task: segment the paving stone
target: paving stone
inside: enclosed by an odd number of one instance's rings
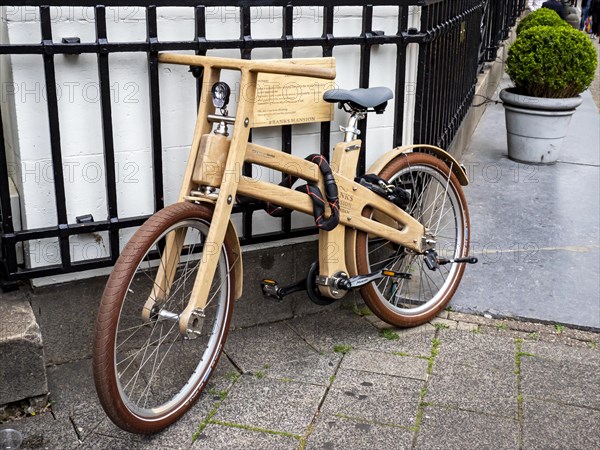
[[[233,331],[229,336],[226,346],[226,351],[229,357],[245,372],[255,373],[259,372],[273,378],[283,378],[325,385],[329,384],[329,378],[334,372],[341,357],[339,354],[327,353],[322,355],[306,342],[291,328],[284,323],[279,323]]]
[[[223,422],[228,422],[295,434],[303,434],[310,423],[325,392],[325,387],[312,384],[293,382],[288,382],[267,378],[258,379],[254,376],[244,375],[234,386],[228,396],[219,408],[213,420]]]
[[[48,375],[50,396],[53,412],[59,419],[72,419],[77,427],[79,435],[83,438],[88,434],[106,417],[99,403],[94,384],[91,358],[47,368]]]
[[[191,448],[194,450],[223,450],[240,449],[273,450],[294,450],[298,448],[299,440],[293,437],[273,434],[263,432],[213,424],[210,424],[205,430],[203,434],[200,438],[196,440]]]
[[[400,339],[390,340],[380,336],[379,331],[362,318],[349,311],[339,310],[325,312],[318,315],[292,319],[288,323],[295,331],[314,347],[323,352],[331,352],[336,345],[349,345],[356,349],[369,349],[388,352],[397,351],[417,355],[430,355],[431,341],[434,335],[433,327],[429,330],[416,332],[405,335],[399,332]]]
[[[305,449],[310,450],[343,450],[354,449],[380,448],[398,449],[409,448],[412,442],[413,432],[405,428],[386,426],[373,423],[342,419],[334,416],[322,415],[318,420],[315,429],[309,437]]]
[[[455,321],[440,317],[434,317],[436,318],[432,319],[429,323],[433,325],[436,327],[440,328],[447,327],[444,329],[456,329],[457,327],[457,322]]]
[[[97,440],[91,434],[110,436],[118,439],[133,440],[139,441],[142,437],[129,434],[116,426],[108,419],[98,400],[94,384],[91,359],[76,362],[48,368],[48,373],[53,413],[60,419],[72,420],[84,442]],[[198,401],[179,422],[164,432],[170,435],[180,435],[191,441],[191,436],[199,424],[213,407],[215,400],[214,396],[208,391],[226,389],[231,383],[223,374],[236,370],[226,357],[222,357],[205,390],[201,395]],[[160,434],[153,438],[160,438]]]
[[[426,449],[461,450],[466,448],[491,449],[513,449],[518,448],[518,423],[514,420],[507,419],[471,412],[444,408],[426,407],[423,412],[423,416],[416,443],[416,449]]]
[[[92,433],[86,441],[79,447],[83,449],[100,450],[141,450],[149,448],[149,444],[141,441],[135,440],[135,437],[127,438],[128,437],[117,438],[96,433]],[[173,450],[181,448],[189,448],[189,445],[185,447],[171,447],[163,446],[162,448],[166,450]]]
[[[586,364],[574,362],[571,358],[563,361],[536,357],[529,357],[523,356],[521,360],[521,391],[524,397],[542,399],[574,405],[592,407],[600,410],[600,384],[598,380],[598,369],[596,364]]]
[[[237,300],[234,309],[231,325],[231,329],[243,328],[261,324],[279,321],[293,317],[292,303],[284,301],[278,302],[265,298],[260,293],[259,279],[254,285],[248,286],[248,290],[257,291],[252,294],[245,292],[241,299]]]
[[[354,350],[346,354],[339,369],[351,369],[355,370],[416,379],[425,381],[428,361],[421,358],[412,357],[372,351],[358,350]]]
[[[549,402],[525,399],[523,403],[524,424],[523,439],[524,447],[529,449],[560,450],[568,448],[587,449],[600,448],[600,411]]]
[[[78,446],[80,442],[76,433],[71,423],[68,418],[59,418],[55,419],[49,411],[32,417],[27,417],[23,419],[6,424],[0,424],[0,429],[10,428],[15,429],[21,432],[23,436],[23,440],[22,449],[72,449]]]
[[[441,342],[438,355],[435,360],[434,372],[446,370],[447,365],[458,365],[493,370],[502,370],[508,374],[513,374],[516,367],[515,364],[516,346],[514,339],[497,334],[491,335],[460,330],[453,330],[445,329],[440,331],[438,338]]]
[[[467,331],[471,332],[475,331],[479,329],[479,327],[477,324],[465,322],[457,322],[457,330],[462,331]]]
[[[423,381],[353,370],[344,370],[340,369],[332,385],[322,406],[321,410],[324,414],[345,416],[365,421],[409,427],[414,426],[420,396],[420,392]]]
[[[32,397],[45,395],[48,391],[41,332],[29,302],[23,294],[17,293],[2,294],[0,305],[0,354],[2,362],[0,368],[0,406]]]
[[[487,318],[481,315],[472,314],[468,314],[454,311],[450,311],[448,314],[448,319],[458,321],[473,323],[481,325],[487,325],[494,326],[497,321],[495,319]]]
[[[424,400],[435,405],[462,409],[511,418],[517,417],[517,391],[516,374],[503,371],[495,371],[472,367],[453,365],[447,365],[443,370],[438,368],[430,377],[426,395]]]
[[[575,350],[570,346],[564,345],[557,343],[550,343],[542,341],[525,341],[522,345],[522,351],[528,353],[532,354],[539,358],[557,361],[570,361],[574,363],[587,365],[595,367],[596,372],[600,372],[600,348],[593,349],[586,346]]]
[[[92,344],[96,317],[99,304],[107,277],[98,277],[83,281],[36,289],[32,295],[31,303],[42,331],[46,361],[47,365],[65,363],[91,357],[92,353]]]

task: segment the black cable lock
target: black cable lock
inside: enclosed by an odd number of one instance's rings
[[[316,226],[320,229],[327,231],[333,230],[339,224],[339,202],[337,185],[330,166],[325,158],[319,154],[312,154],[305,158],[305,159],[318,165],[320,171],[323,175],[325,188],[325,200],[321,191],[316,182],[310,182],[296,188],[297,191],[304,192],[309,195],[313,203],[313,214]],[[237,196],[237,202],[241,204],[256,203],[260,205],[268,214],[274,217],[281,217],[291,212],[291,210],[274,204],[270,202],[265,202],[261,201],[257,202],[252,198],[244,196]],[[290,175],[286,175],[279,185],[291,188],[298,178]],[[329,218],[325,220],[325,207],[326,203],[330,206],[331,214]]]

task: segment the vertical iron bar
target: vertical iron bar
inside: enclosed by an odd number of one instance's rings
[[[99,46],[99,51],[97,55],[99,84],[101,105],[102,127],[104,150],[104,161],[106,174],[105,183],[107,198],[108,219],[111,225],[109,231],[109,239],[110,257],[115,263],[119,253],[119,231],[116,225],[118,221],[118,203],[116,187],[115,163],[112,120],[112,110],[110,88],[109,55],[104,46],[107,44],[106,13],[104,6],[95,6],[96,40]]]
[[[17,265],[16,244],[12,237],[14,233],[13,216],[11,204],[9,182],[10,171],[8,167],[4,137],[2,115],[0,110],[0,213],[2,222],[1,225],[1,233],[0,237],[1,251],[4,261],[3,265],[8,275],[17,271]]]
[[[368,4],[363,6],[362,17],[362,29],[361,36],[364,40],[361,46],[359,84],[359,88],[369,88],[371,49],[371,44],[366,40],[372,36],[373,5]],[[362,147],[358,162],[357,170],[357,174],[364,174],[366,169],[367,135],[367,116],[359,122],[360,138],[362,142]]]
[[[251,41],[251,21],[250,6],[240,7],[240,39],[242,40],[241,55],[241,59],[251,59],[252,47],[246,47],[246,43]],[[248,241],[253,240],[253,209],[242,211],[242,219],[243,223],[242,227],[243,231],[243,238]],[[252,163],[244,163],[242,170],[244,176],[252,176]],[[243,91],[244,91],[244,87],[240,85],[240,98]],[[249,138],[250,143],[252,140],[252,131],[250,131]]]
[[[49,6],[40,6],[41,33],[42,41],[44,48],[44,69],[47,98],[50,140],[53,170],[55,198],[59,231],[59,245],[62,265],[67,268],[71,266],[71,261],[69,243],[69,238],[67,234],[68,221],[66,207],[65,187],[64,183],[58,108],[52,33],[50,11]]]
[[[148,65],[150,105],[152,150],[154,191],[154,206],[156,212],[164,207],[162,146],[161,125],[159,84],[158,61],[157,11],[155,5],[146,7],[146,20],[148,51],[147,53]]]
[[[334,10],[334,6],[325,6],[323,9],[323,29],[322,38],[324,39],[322,47],[322,53],[323,57],[332,57],[333,47],[330,42],[330,39],[333,39]],[[328,160],[330,159],[331,131],[331,126],[330,122],[321,122],[320,139],[320,154]]]
[[[206,43],[206,19],[205,6],[200,5],[195,7],[194,10],[195,36],[197,47],[195,51],[196,55],[206,56],[206,49],[203,47]],[[203,73],[196,81],[196,92],[197,104],[200,106],[203,81]]]
[[[394,121],[394,134],[393,143],[394,147],[402,145],[403,134],[404,107],[406,87],[405,85],[406,67],[406,43],[398,43],[396,54],[396,67]],[[398,28],[397,35],[407,31],[408,21],[408,7],[403,6],[399,6],[398,19]]]
[[[288,5],[283,8],[283,24],[282,37],[283,41],[282,54],[283,58],[291,58],[293,54],[293,6]],[[286,125],[281,127],[282,137],[282,151],[291,155],[292,149],[292,125]],[[282,231],[288,234],[291,230],[291,213],[284,215],[282,219]],[[285,176],[283,173],[281,177]]]

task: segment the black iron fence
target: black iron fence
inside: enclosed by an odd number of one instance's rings
[[[321,47],[323,56],[331,56],[335,46],[358,46],[360,50],[359,87],[369,87],[371,68],[371,51],[373,46],[395,46],[397,56],[395,70],[394,145],[402,144],[407,47],[411,43],[419,46],[414,135],[414,142],[435,144],[445,147],[451,142],[470,106],[474,93],[477,74],[485,61],[493,60],[499,47],[525,6],[526,0],[379,0],[368,2],[353,0],[208,0],[198,4],[197,0],[106,0],[101,4],[86,0],[0,1],[0,8],[34,8],[41,29],[41,42],[23,44],[0,42],[0,55],[38,55],[44,72],[56,216],[56,226],[16,230],[9,189],[9,170],[6,156],[4,126],[8,119],[0,114],[0,135],[1,277],[5,282],[112,266],[119,255],[119,234],[121,230],[141,225],[147,217],[118,217],[113,118],[112,110],[109,54],[143,52],[147,55],[154,199],[154,210],[164,207],[164,196],[159,76],[157,56],[160,51],[186,50],[201,54],[213,49],[238,49],[242,58],[251,58],[254,48],[279,48],[284,58],[291,58],[293,49],[303,47]],[[105,174],[104,184],[107,203],[106,220],[68,222],[65,192],[63,156],[61,150],[61,121],[57,104],[55,56],[71,54],[95,54],[97,60]],[[52,7],[86,7],[92,9],[96,38],[94,42],[81,42],[77,39],[58,39],[53,33]],[[146,36],[144,42],[111,42],[107,36],[107,11],[108,7],[136,7],[145,10]],[[157,7],[193,7],[195,31],[193,40],[161,42],[157,30]],[[252,209],[236,208],[235,212],[243,215],[242,244],[250,244],[315,233],[313,228],[292,229],[290,217],[282,218],[279,232],[257,234],[253,228]],[[229,39],[213,40],[206,36],[207,8],[234,7],[239,15],[240,32]],[[109,256],[72,261],[70,253],[70,237],[92,232],[108,232]],[[32,268],[17,256],[24,243],[47,238],[58,240],[58,257],[56,263]],[[254,34],[251,7],[279,8],[283,17],[281,36],[276,38],[257,38]],[[318,9],[323,32],[317,37],[298,37],[294,28],[294,11],[302,6]],[[362,28],[355,36],[334,34],[334,23],[340,7],[353,6],[361,8]],[[397,33],[388,34],[373,29],[373,10],[382,6],[398,8]],[[330,146],[330,123],[321,123],[321,154],[328,157]],[[282,151],[291,152],[292,127],[285,125],[282,129]],[[409,27],[411,7],[420,7],[421,20],[420,29]],[[368,145],[366,119],[361,125],[363,142]],[[364,170],[364,152],[359,167]]]

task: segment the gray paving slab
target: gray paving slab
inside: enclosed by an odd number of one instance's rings
[[[412,430],[398,427],[383,426],[373,423],[343,419],[334,416],[322,415],[318,419],[314,430],[307,440],[305,450],[333,450],[366,449],[371,447],[397,449],[410,448],[413,436]]]
[[[503,370],[496,371],[483,369],[477,367],[445,364],[443,367],[434,365],[435,371],[430,378],[425,398],[425,402],[441,406],[478,412],[513,419],[517,417],[517,379],[514,373],[507,373]]]
[[[440,330],[438,337],[440,341],[439,352],[435,360],[434,373],[442,372],[450,365],[458,365],[483,369],[503,371],[508,375],[513,375],[515,368],[516,345],[513,338],[506,336],[500,331],[489,334],[458,330],[445,330]]]
[[[91,357],[92,351],[92,343],[97,310],[106,281],[106,277],[96,277],[88,280],[36,289],[31,296],[31,303],[42,331],[42,337],[44,342],[45,360],[47,365],[69,362]]]
[[[0,424],[0,429],[10,428],[15,429],[21,432],[23,436],[23,440],[22,449],[72,449],[77,447],[80,443],[72,424],[68,418],[54,418],[50,411],[33,417],[29,417],[6,424]]]
[[[496,311],[504,315],[571,324],[600,329],[600,306],[598,274],[600,270],[599,233],[600,201],[599,133],[600,116],[587,92],[582,107],[575,113],[562,154],[562,162],[552,166],[534,166],[515,163],[507,158],[503,105],[489,105],[462,159],[468,169],[471,183],[465,190],[471,215],[471,252],[479,256],[480,264],[468,268],[459,289],[452,302],[453,309],[480,313]]]
[[[107,417],[99,403],[94,385],[91,361],[88,359],[49,368],[48,372],[49,384],[51,392],[50,397],[53,412],[58,419],[71,420],[79,435],[84,443],[102,440],[97,436],[107,436],[122,441],[141,441],[142,437],[125,432],[113,424]],[[236,370],[224,356],[220,361],[209,383],[197,402],[183,418],[170,428],[162,433],[153,436],[149,441],[167,445],[171,445],[173,440],[191,443],[191,436],[213,407],[216,401],[215,396],[212,392],[227,389],[232,383],[225,374]]]
[[[72,420],[76,427],[79,435],[83,438],[93,431],[102,420],[106,417],[99,403],[94,384],[91,358],[73,362],[47,368],[51,402],[53,412],[59,419]]]
[[[320,314],[292,319],[288,323],[295,331],[314,347],[323,352],[331,352],[336,345],[349,345],[356,349],[372,349],[380,351],[391,351],[403,352],[415,355],[429,355],[435,329],[429,326],[423,330],[417,328],[411,333],[398,333],[399,338],[392,340],[380,336],[379,331],[364,318],[359,316],[348,310],[338,309]]]
[[[329,378],[336,371],[341,355],[334,353],[320,353],[302,339],[297,333],[284,323],[248,328],[230,333],[225,349],[229,357],[245,372],[252,374],[257,374],[271,378],[325,385],[329,385]]]
[[[470,448],[475,449],[512,449],[519,448],[519,428],[516,421],[472,412],[446,408],[424,407],[422,422],[418,434],[416,444],[417,449],[454,449],[458,450]]]
[[[330,353],[321,354],[298,335],[294,330],[283,322],[259,327],[237,330],[230,333],[225,349],[228,355],[243,371],[255,374],[260,373],[272,378],[287,379],[325,385],[329,384],[329,377],[335,372],[341,355]]]
[[[45,369],[42,335],[31,306],[26,296],[16,292],[3,294],[0,303],[0,353],[2,360],[0,367],[0,405],[20,401],[27,398],[45,395],[48,391]]]
[[[297,449],[300,441],[294,437],[280,435],[233,427],[210,424],[205,430],[202,436],[196,440],[191,448],[194,450],[220,450],[243,449],[270,450],[288,450]]]
[[[94,431],[96,434],[138,441],[154,447],[180,448],[181,445],[191,445],[192,437],[202,422],[206,420],[209,414],[222,400],[221,394],[230,390],[233,383],[230,375],[237,374],[234,366],[223,356],[220,360],[216,369],[198,400],[182,418],[168,428],[157,434],[150,436],[133,435],[121,430],[104,416]]]
[[[524,448],[533,449],[556,450],[569,448],[574,449],[587,449],[600,448],[600,411],[555,403],[525,399],[523,403],[524,426],[523,433],[523,440]]]
[[[419,402],[421,387],[425,384],[420,380],[405,378],[353,370],[339,370],[324,402],[321,409],[322,413],[335,416],[352,418],[363,421],[408,427],[414,426]]]
[[[301,435],[306,431],[314,416],[326,390],[324,386],[305,383],[283,381],[269,378],[259,378],[244,374],[233,387],[230,393],[219,408],[212,420],[218,422],[223,422]]]
[[[353,350],[346,354],[339,369],[345,370],[350,369],[358,371],[369,372],[400,377],[411,378],[426,381],[428,361],[424,359],[410,356],[372,351],[362,350]]]
[[[596,408],[600,410],[600,387],[597,364],[578,363],[571,360],[556,360],[539,357],[531,357],[523,356],[521,360],[521,391],[524,399],[532,399],[532,398],[558,402],[565,404]]]

